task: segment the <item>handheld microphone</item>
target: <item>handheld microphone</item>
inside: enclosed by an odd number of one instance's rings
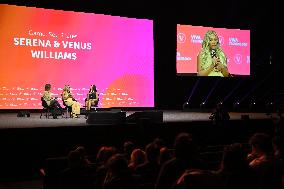
[[[216,50],[214,49],[211,50],[211,55],[212,59],[215,58],[217,58]],[[217,64],[218,63],[214,62],[214,69],[216,69]]]
[[[211,52],[211,57],[213,58],[217,58],[216,50],[214,49],[212,49]]]

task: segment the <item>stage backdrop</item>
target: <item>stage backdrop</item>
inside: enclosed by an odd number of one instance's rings
[[[130,18],[98,14],[56,10],[0,4],[0,109],[35,109],[42,108],[40,98],[44,90],[44,85],[49,82],[52,86],[52,93],[58,97],[61,104],[60,95],[65,84],[69,84],[74,97],[83,105],[88,91],[91,84],[96,84],[100,97],[99,107],[154,107],[154,67],[153,20]]]
[[[235,76],[250,76],[250,31],[248,30],[231,29],[219,28],[206,27],[186,25],[177,24],[177,48],[176,63],[177,75],[197,75],[197,58],[198,54],[202,47],[202,44],[205,33],[209,30],[213,30],[216,31],[219,37],[221,47],[226,55],[227,56],[228,68],[229,72]]]

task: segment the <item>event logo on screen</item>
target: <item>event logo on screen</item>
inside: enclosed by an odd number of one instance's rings
[[[230,37],[229,40],[229,45],[234,46],[246,47],[248,44],[245,42],[239,42],[238,38],[236,37]]]
[[[204,41],[200,38],[202,37],[199,35],[193,34],[195,35],[191,35],[191,43],[201,43]]]
[[[177,38],[177,42],[180,43],[185,43],[186,39],[186,37],[184,33],[178,33]]]
[[[242,55],[240,54],[236,54],[234,58],[235,63],[237,64],[241,64],[242,62]]]

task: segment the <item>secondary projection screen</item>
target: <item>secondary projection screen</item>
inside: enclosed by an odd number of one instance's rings
[[[154,107],[154,55],[153,32],[153,20],[139,19],[98,14],[56,10],[1,4],[0,9],[0,109],[35,109],[42,108],[40,98],[44,90],[45,83],[51,84],[53,96],[58,96],[61,104],[60,95],[65,84],[69,84],[74,98],[83,105],[91,84],[96,84],[100,99],[99,107]]]
[[[220,59],[224,66],[225,64],[229,75],[226,76],[250,76],[250,30],[229,29],[221,28],[206,27],[186,25],[177,24],[177,44],[176,65],[177,75],[187,75],[210,76],[225,76],[220,73],[216,73],[224,70],[219,68],[217,71],[217,66],[213,65],[211,70],[206,73],[202,72],[204,70],[209,69],[214,56]],[[216,50],[217,54],[211,51],[209,47],[212,33],[216,34],[219,48]],[[208,37],[204,44],[204,48],[202,48],[202,44],[205,38],[205,35],[208,31]],[[201,54],[199,58],[200,62],[198,65],[198,55]],[[210,72],[212,70],[216,70],[216,72]],[[218,55],[218,51],[223,51],[221,52]],[[205,56],[207,52],[208,56]],[[199,70],[197,69],[199,64]]]

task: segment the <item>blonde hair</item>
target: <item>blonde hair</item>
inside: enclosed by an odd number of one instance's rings
[[[202,60],[202,62],[206,62],[207,57],[210,56],[211,56],[210,47],[210,37],[211,35],[215,35],[217,39],[217,43],[216,54],[221,60],[223,64],[227,64],[227,59],[225,54],[220,46],[220,43],[219,38],[216,32],[212,30],[208,30],[205,35],[202,44],[202,51],[200,53]]]
[[[70,86],[69,85],[65,85],[63,89],[63,91],[71,92],[70,91]]]
[[[212,30],[208,30],[205,35],[202,43],[202,48],[204,49],[208,49],[209,51],[210,47],[209,43],[210,39],[210,36],[213,35],[217,38],[218,42],[217,43],[217,49],[221,48],[220,47],[219,37],[218,36],[216,32]]]

